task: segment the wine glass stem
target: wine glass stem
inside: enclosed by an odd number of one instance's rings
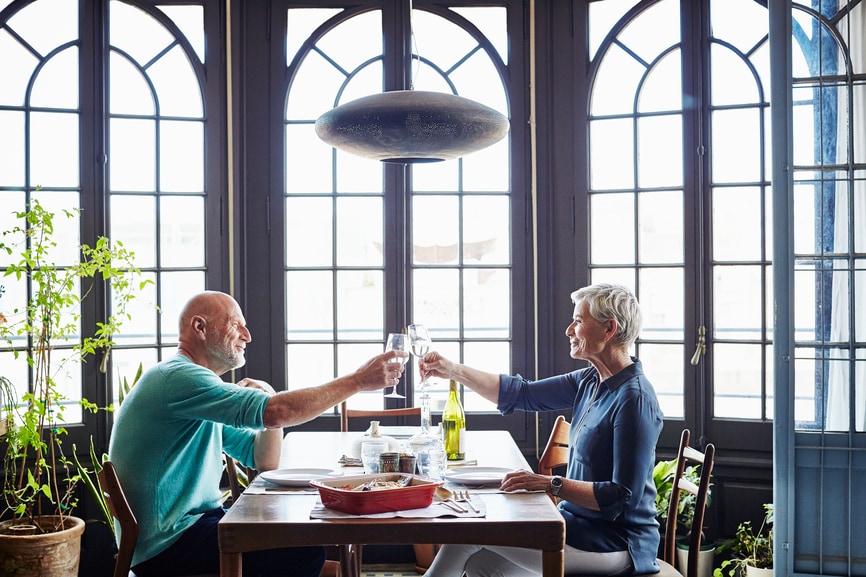
[[[426,386],[422,388],[421,405],[421,430],[425,433],[430,430],[431,420],[431,416],[430,397]]]

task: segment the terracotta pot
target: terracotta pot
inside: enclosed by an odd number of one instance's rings
[[[65,530],[41,534],[17,535],[10,528],[16,525],[16,520],[0,522],[0,575],[7,577],[29,577],[37,575],[41,577],[77,577],[80,557],[80,544],[85,525],[82,519],[75,517],[67,517],[64,522]],[[47,516],[36,520],[46,519],[40,526],[53,526],[56,517]]]

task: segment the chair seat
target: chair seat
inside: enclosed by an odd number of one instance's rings
[[[631,577],[683,577],[681,573],[678,570],[668,563],[661,559],[657,559],[660,569],[658,573],[632,575]],[[597,575],[589,575],[568,573],[565,577],[600,577]]]

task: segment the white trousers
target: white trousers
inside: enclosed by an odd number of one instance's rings
[[[453,544],[445,544],[437,553],[432,564],[425,573],[425,577],[460,577],[465,572],[468,577],[536,577],[542,574],[542,550],[512,547]],[[612,576],[631,573],[633,569],[631,558],[627,551],[605,553],[589,552],[574,548],[566,544],[564,558],[565,574],[576,573]]]

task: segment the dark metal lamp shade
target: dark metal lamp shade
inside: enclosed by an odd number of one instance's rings
[[[321,115],[315,123],[315,130],[320,139],[332,146],[356,155],[385,162],[404,163],[435,162],[457,158],[487,147],[502,139],[509,131],[509,121],[502,114],[482,104],[453,94],[408,90],[380,93],[360,98],[337,107]]]

